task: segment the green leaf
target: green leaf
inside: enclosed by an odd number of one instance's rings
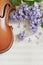
[[[10,0],[10,3],[13,5],[19,6],[21,4],[21,0]]]
[[[23,0],[23,2],[24,2],[28,5],[30,6],[34,4],[34,0],[29,0],[31,1],[27,0]]]
[[[25,2],[26,1],[35,1],[33,0],[21,0]]]
[[[34,0],[37,2],[41,2],[43,0]]]
[[[43,28],[43,23],[41,23],[41,27]]]

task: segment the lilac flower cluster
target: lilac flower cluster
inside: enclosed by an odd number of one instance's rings
[[[32,32],[36,32],[38,28],[38,27],[41,23],[42,21],[43,23],[43,16],[42,15],[43,11],[41,12],[40,8],[39,10],[39,5],[36,3],[34,3],[33,7],[32,5],[30,12],[32,13],[29,13],[30,17],[30,29]]]
[[[10,19],[15,20],[13,21],[22,20],[29,20],[30,22],[30,29],[32,32],[36,32],[38,28],[38,27],[43,21],[43,9],[42,11],[39,7],[39,4],[35,2],[34,5],[30,6],[26,5],[28,4],[23,4],[19,10],[15,12],[16,11],[11,12],[10,15]]]
[[[26,37],[25,34],[25,32],[21,32],[23,33],[19,33],[18,36],[19,39],[22,40]]]
[[[20,9],[16,11],[12,11],[10,14],[10,19],[14,21],[20,20],[24,20],[28,19],[29,21],[29,17],[27,11],[26,13],[26,9],[28,9],[28,5],[24,4],[25,5],[22,5]]]

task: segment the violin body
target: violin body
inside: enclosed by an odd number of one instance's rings
[[[2,53],[6,51],[11,47],[13,40],[13,36],[12,27],[8,25],[8,20],[9,14],[11,10],[11,9],[15,9],[16,7],[11,5],[9,1],[10,0],[0,0],[0,53]]]

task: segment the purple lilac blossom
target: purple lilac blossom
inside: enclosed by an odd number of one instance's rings
[[[19,39],[22,40],[25,38],[25,33],[23,32],[21,33],[19,33],[18,36]]]
[[[30,29],[33,33],[37,31],[38,27],[38,21],[37,23],[33,22],[31,22],[30,25]]]
[[[30,21],[30,29],[32,32],[36,32],[38,28],[38,27],[43,21],[43,9],[42,11],[39,7],[39,4],[35,2],[33,6],[28,6],[27,4],[23,4],[20,9],[16,12],[12,12],[10,15],[10,18],[14,20],[14,21],[21,20],[25,20],[23,19],[28,20]],[[21,37],[23,37],[22,35]],[[36,24],[38,25],[35,25]],[[20,33],[20,35],[21,35],[21,34]]]

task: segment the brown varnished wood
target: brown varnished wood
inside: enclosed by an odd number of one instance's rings
[[[9,1],[10,0],[0,0],[0,53],[2,53],[8,50],[11,46],[12,45],[13,39],[12,27],[8,25],[8,20],[9,14],[12,9],[16,9],[16,7],[11,5]]]

